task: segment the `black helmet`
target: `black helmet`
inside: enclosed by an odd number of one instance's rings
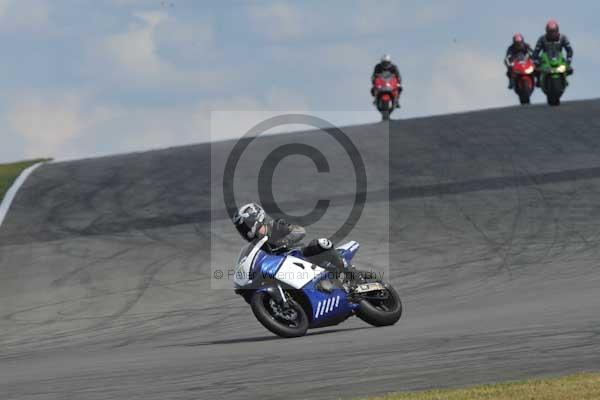
[[[265,212],[261,206],[255,203],[249,203],[239,208],[233,218],[233,222],[241,236],[245,239],[249,241],[253,240],[256,236],[259,229],[265,222],[266,215]]]

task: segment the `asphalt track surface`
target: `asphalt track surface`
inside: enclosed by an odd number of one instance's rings
[[[393,391],[455,386],[600,369],[600,100],[566,103],[554,109],[541,105],[391,122],[389,184],[371,169],[368,202],[372,216],[352,236],[363,245],[356,259],[379,269],[391,264],[387,276],[403,297],[406,313],[396,326],[375,329],[356,319],[291,340],[275,338],[255,320],[248,306],[230,290],[210,288],[215,264],[235,261],[239,243],[225,217],[211,209],[210,192],[219,190],[218,176],[210,178],[211,163],[226,158],[228,144],[205,145],[47,165],[36,170],[19,192],[0,232],[0,398],[5,399],[149,399],[345,398]],[[278,199],[288,213],[313,208],[316,193],[328,188],[338,196],[326,225],[344,218],[352,187],[341,177],[341,184],[319,183],[311,162],[299,157],[281,163],[274,180],[285,189]],[[384,123],[345,129],[370,162],[377,162],[388,134]],[[309,132],[265,138],[263,143],[274,145],[301,138],[327,148],[323,135]],[[237,188],[242,194],[250,183],[242,179]],[[253,171],[245,168],[238,173],[243,179]],[[332,171],[339,160],[331,158]]]

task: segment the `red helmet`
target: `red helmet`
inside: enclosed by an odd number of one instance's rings
[[[519,33],[515,33],[513,37],[513,44],[515,47],[516,48],[520,50],[524,48],[524,37]]]
[[[558,40],[560,35],[559,32],[559,26],[556,20],[549,20],[546,26],[546,36],[548,40]]]
[[[522,43],[524,42],[524,38],[523,38],[522,34],[518,33],[515,33],[513,37],[513,44]]]

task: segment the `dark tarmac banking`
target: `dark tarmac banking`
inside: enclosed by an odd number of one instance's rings
[[[402,390],[465,385],[600,369],[600,100],[564,103],[559,109],[542,106],[511,108],[391,122],[390,148],[390,188],[369,191],[368,200],[389,210],[391,265],[389,277],[405,302],[405,315],[395,327],[373,328],[355,318],[337,327],[311,331],[306,337],[286,341],[270,334],[255,319],[247,305],[230,290],[211,290],[211,262],[234,261],[241,243],[224,217],[211,216],[210,189],[220,187],[209,175],[211,147],[203,145],[45,165],[34,172],[18,194],[0,232],[0,399],[149,399],[344,398]],[[294,176],[288,195],[278,199],[287,212],[313,208],[313,182],[297,171],[315,171],[310,161],[292,159],[280,165],[275,178]],[[379,237],[375,233],[389,222],[373,219],[352,237],[363,245],[356,259],[381,266],[389,261],[378,256]],[[356,143],[366,144],[367,159],[383,149],[367,145],[386,134],[384,123],[352,127],[345,130]],[[341,182],[332,214],[344,218],[347,182]],[[212,153],[226,158],[229,143],[213,144]],[[270,145],[289,141],[289,135],[261,138]],[[320,140],[321,135],[305,132],[292,135]],[[210,255],[210,240],[221,250]]]

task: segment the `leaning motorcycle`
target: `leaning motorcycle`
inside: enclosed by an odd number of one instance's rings
[[[514,82],[514,91],[519,96],[520,104],[525,105],[530,103],[530,99],[535,87],[534,75],[535,69],[535,64],[529,55],[523,54],[513,60],[512,65],[512,78]]]
[[[332,272],[305,259],[300,249],[293,249],[281,254],[268,252],[261,249],[269,237],[265,237],[248,244],[240,253],[233,276],[235,292],[243,297],[250,306],[255,316],[264,327],[275,334],[286,338],[304,336],[308,329],[337,325],[354,315],[374,326],[386,326],[395,324],[400,318],[402,313],[402,304],[399,295],[391,285],[377,278],[374,274],[349,268],[342,276],[332,277]],[[360,245],[357,242],[352,241],[336,248],[349,266]]]
[[[371,92],[375,99],[374,103],[382,116],[382,120],[385,121],[389,120],[391,114],[395,108],[395,104],[399,101],[400,89],[398,78],[393,74],[387,71],[376,75],[373,84]]]
[[[560,105],[560,99],[568,85],[567,76],[569,72],[569,67],[561,51],[551,55],[544,53],[541,58],[539,67],[540,77],[540,83],[542,90],[547,95],[547,103],[552,106],[556,106]]]

